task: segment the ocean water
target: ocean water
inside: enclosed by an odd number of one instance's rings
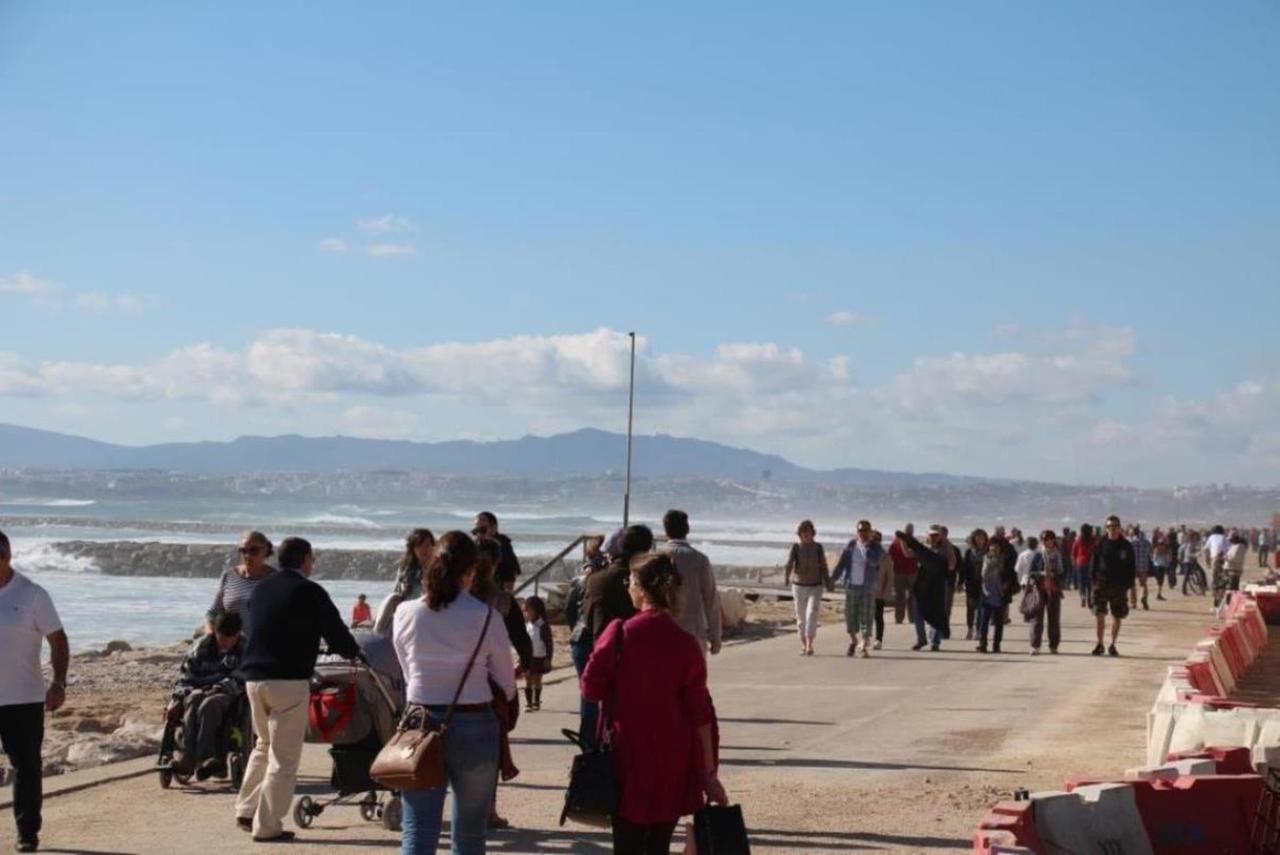
[[[15,566],[46,587],[54,597],[75,650],[92,649],[116,638],[137,645],[169,643],[188,637],[200,623],[214,593],[217,580],[164,577],[126,577],[101,574],[91,561],[73,558],[54,549],[54,542],[70,540],[233,544],[241,531],[257,527],[276,540],[295,532],[305,535],[319,551],[347,549],[403,549],[403,536],[411,527],[424,526],[439,534],[451,529],[468,530],[477,509],[454,507],[412,507],[282,502],[277,498],[228,502],[155,500],[104,501],[0,495],[0,526],[13,541]],[[773,567],[783,564],[793,535],[795,521],[762,522],[726,519],[695,519],[691,540],[718,564]],[[619,526],[621,518],[580,511],[543,512],[525,507],[506,508],[492,507],[521,556],[551,556],[582,533],[605,534]],[[375,605],[389,591],[391,582],[324,580],[322,561],[316,579],[327,587],[344,614],[348,612],[358,593],[366,593]],[[849,536],[847,526],[816,521],[827,542],[841,543]],[[657,515],[637,514],[632,520],[662,530]]]

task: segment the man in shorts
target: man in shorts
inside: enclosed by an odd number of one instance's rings
[[[1116,644],[1122,621],[1129,614],[1129,593],[1135,584],[1136,574],[1135,556],[1132,544],[1124,537],[1119,518],[1113,514],[1106,519],[1105,536],[1095,549],[1091,569],[1094,589],[1093,596],[1093,605],[1096,618],[1097,644],[1091,654],[1100,657],[1105,652],[1112,656],[1119,656]],[[1105,623],[1109,611],[1112,617],[1111,643],[1109,648],[1104,648]]]

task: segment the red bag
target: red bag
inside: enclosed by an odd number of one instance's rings
[[[357,696],[356,685],[350,684],[345,686],[329,685],[311,689],[308,712],[308,721],[312,730],[320,736],[322,742],[331,743],[334,737],[344,731],[350,724],[355,712]]]

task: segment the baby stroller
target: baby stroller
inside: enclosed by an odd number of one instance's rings
[[[370,632],[354,632],[363,650],[365,662],[353,664],[339,658],[324,656],[318,662],[310,685],[308,742],[329,744],[332,763],[330,784],[336,795],[321,801],[305,795],[295,801],[292,816],[297,827],[308,828],[329,807],[351,803],[356,796],[361,816],[366,821],[380,821],[387,830],[400,831],[402,808],[399,793],[385,790],[369,777],[369,770],[375,757],[394,731],[405,704],[405,689],[403,676],[389,638]]]
[[[249,704],[244,694],[240,691],[225,716],[217,737],[217,754],[227,758],[227,777],[232,790],[238,791],[242,783],[249,755],[254,743]],[[157,770],[161,787],[168,790],[175,780],[182,786],[189,785],[192,775],[176,771],[173,767],[174,758],[179,755],[185,738],[184,706],[183,694],[175,693],[168,701],[164,715],[164,724],[157,761]]]

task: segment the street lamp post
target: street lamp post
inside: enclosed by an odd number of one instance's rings
[[[623,517],[623,528],[627,527],[629,523],[629,516],[632,470],[633,424],[634,409],[635,375],[636,332],[630,332],[630,378],[627,435],[626,470]]]

